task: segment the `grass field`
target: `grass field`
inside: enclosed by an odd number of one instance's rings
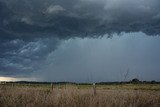
[[[53,90],[51,86],[52,85],[40,84],[5,84],[1,84],[0,87],[0,107],[160,107],[160,84],[130,84],[108,85],[96,85],[96,92],[95,94],[92,85],[53,85]]]

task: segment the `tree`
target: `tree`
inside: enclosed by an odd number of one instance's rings
[[[139,79],[135,78],[131,80],[131,83],[137,83],[141,82]]]

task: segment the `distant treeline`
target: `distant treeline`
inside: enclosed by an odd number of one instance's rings
[[[160,84],[160,81],[153,81],[155,80],[151,81],[140,81],[139,79],[135,78],[135,79],[130,80],[132,81],[126,81],[118,82],[120,81],[114,82],[98,82],[94,84],[101,85],[117,84],[131,84],[129,83],[136,84]],[[63,85],[67,84],[80,85],[92,85],[93,83],[83,83],[69,82],[44,82],[30,81],[17,81],[15,82],[0,82],[3,83],[11,83],[26,84],[53,84],[57,85],[55,84],[59,85],[57,84]]]

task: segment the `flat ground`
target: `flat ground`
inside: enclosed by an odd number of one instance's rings
[[[0,87],[0,107],[160,107],[160,84],[130,84],[108,85],[96,85],[96,87],[95,92],[92,85],[53,85],[53,88],[51,85],[47,84],[1,84]]]

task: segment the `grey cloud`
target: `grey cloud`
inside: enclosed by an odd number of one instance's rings
[[[119,34],[122,32],[142,32],[146,34],[151,36],[160,34],[160,0],[96,0],[34,0],[0,0],[0,75],[13,75],[25,76],[29,75],[42,69],[41,66],[45,66],[52,65],[52,61],[48,55],[55,56],[51,54],[56,52],[57,46],[64,40],[68,40],[71,38],[89,38],[91,37],[96,38],[101,37],[106,34],[109,38],[110,35]],[[68,60],[64,62],[59,61],[57,65],[63,63],[64,64],[71,59],[64,57]],[[56,69],[58,72],[61,68],[56,67]],[[68,72],[72,69],[68,67]],[[77,57],[72,55],[69,57]],[[57,54],[64,54],[62,52]],[[56,60],[58,59],[51,57]],[[51,60],[51,62],[47,61]],[[45,71],[45,67],[43,70]]]
[[[19,39],[5,41],[1,41],[0,46],[0,75],[21,76],[28,76],[39,68],[45,59],[46,56],[51,52],[55,50],[57,46],[60,42],[58,39],[52,38],[46,38],[44,39],[37,39],[30,41],[26,41]]]
[[[79,38],[65,40],[64,43],[59,46],[57,50],[50,53],[41,69],[37,72],[32,74],[40,80],[49,81],[72,81],[77,82],[112,81],[123,81],[127,70],[129,71],[126,80],[130,80],[137,77],[141,80],[160,80],[159,76],[160,66],[159,68],[160,60],[160,37],[158,36],[153,37],[147,36],[143,33],[140,32],[136,33],[124,33],[121,37],[114,35],[112,39],[107,39],[107,37],[97,38],[87,38],[83,39]]]
[[[61,11],[62,11],[66,10],[62,7],[58,5],[52,5],[50,6],[46,9],[46,13],[51,14],[56,14],[57,12],[57,14]],[[45,13],[44,12],[44,14],[45,14]]]
[[[137,1],[123,0],[66,0],[68,1],[60,0],[46,0],[45,2],[42,0],[36,1],[38,0],[11,0],[3,1],[1,0],[1,4],[5,5],[1,9],[0,15],[6,17],[11,15],[12,17],[7,18],[3,18],[0,23],[6,23],[1,26],[3,30],[17,34],[14,36],[20,35],[17,37],[28,36],[26,37],[33,36],[40,36],[39,34],[46,36],[55,36],[59,38],[82,37],[88,37],[86,36],[94,37],[100,35],[124,32],[136,32],[141,31],[149,35],[159,35],[160,22],[159,13],[160,9],[159,4],[160,6],[160,0],[141,0]]]

